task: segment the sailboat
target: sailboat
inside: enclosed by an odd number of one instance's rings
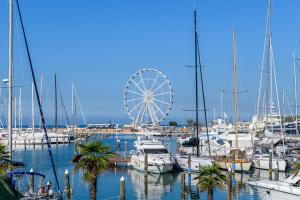
[[[199,167],[204,166],[212,166],[214,162],[214,161],[210,156],[210,144],[208,132],[207,115],[206,111],[206,107],[203,82],[201,65],[200,60],[199,43],[198,39],[197,26],[197,14],[195,9],[194,12],[194,30],[195,58],[195,67],[194,65],[195,71],[195,98],[196,102],[195,106],[196,120],[196,137],[195,141],[196,145],[196,154],[191,155],[183,154],[185,155],[179,154],[175,154],[175,158],[177,163],[182,170],[186,170],[189,172],[195,172],[199,171]],[[199,121],[198,110],[199,112],[198,105],[198,66],[200,69],[200,75],[202,90],[202,97],[204,109],[207,139],[208,151],[209,157],[206,157],[202,155],[200,157],[199,138]],[[190,161],[191,166],[188,166],[189,155],[191,160]],[[189,154],[195,153],[190,151]],[[199,62],[199,67],[198,65]]]
[[[236,45],[235,30],[233,30],[232,38],[233,42],[233,55],[234,75],[234,93],[233,91],[234,97],[234,131],[228,133],[233,136],[234,133],[234,139],[231,139],[231,149],[230,147],[231,153],[234,153],[234,159],[233,157],[229,158],[216,158],[217,162],[216,162],[220,167],[220,168],[225,170],[232,169],[235,171],[249,171],[252,165],[252,162],[244,158],[243,159],[239,159],[239,155],[241,150],[239,144],[240,135],[240,131],[238,125],[238,115],[237,100],[237,96],[236,65]],[[231,137],[227,135],[223,138],[226,138]]]
[[[285,139],[283,133],[281,117],[280,113],[277,86],[276,76],[274,63],[272,41],[272,37],[270,28],[271,6],[271,0],[268,0],[268,10],[265,42],[263,59],[261,69],[261,74],[259,91],[259,95],[258,99],[256,120],[253,121],[254,125],[259,132],[262,127],[264,130],[265,137],[260,140],[257,147],[254,150],[253,159],[254,167],[261,169],[269,169],[272,165],[272,169],[279,168],[280,171],[286,171],[287,163],[285,159],[278,157],[282,154],[285,154]],[[278,112],[279,113],[275,112],[275,107],[273,101],[273,83],[275,80],[275,87],[277,96],[277,100]],[[271,149],[273,154],[272,159],[272,164],[269,164],[269,149]],[[263,72],[267,70],[266,78],[268,82],[264,82],[263,77]],[[277,144],[275,143],[282,143],[282,147],[278,147],[277,150],[273,147]],[[275,127],[279,127],[279,132],[274,133]],[[267,155],[263,154],[266,150]],[[265,90],[263,95],[263,89]],[[266,96],[263,99],[262,96]],[[275,154],[277,151],[277,155]]]

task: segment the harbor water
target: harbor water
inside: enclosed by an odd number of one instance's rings
[[[180,172],[160,175],[156,174],[148,174],[148,184],[145,183],[143,174],[125,167],[121,167],[108,170],[99,175],[98,184],[97,199],[118,199],[120,178],[123,176],[125,179],[126,199],[180,199]],[[73,164],[69,162],[74,154],[74,144],[64,144],[56,145],[52,145],[53,155],[58,175],[61,191],[64,191],[64,173],[67,168],[70,173],[70,180],[73,193],[71,198],[76,200],[89,199],[89,186],[84,180],[82,171],[76,174],[72,173]],[[25,169],[28,171],[32,168],[37,172],[46,175],[46,180],[36,180],[36,186],[42,181],[50,181],[55,185],[54,177],[52,172],[47,148],[39,146],[34,147],[28,146],[26,149],[19,147],[15,150],[14,155],[15,160],[26,163]],[[233,199],[247,200],[249,199],[256,200],[258,197],[249,186],[243,183],[248,180],[249,174],[236,174],[236,179],[233,186]],[[88,139],[91,140],[98,140],[111,147],[112,151],[116,151],[116,141],[118,138],[121,142],[121,151],[124,151],[125,141],[127,141],[129,151],[133,149],[133,144],[137,137],[136,135],[121,134],[108,136],[99,134]],[[186,189],[185,191],[186,199],[207,199],[206,192],[201,192],[196,188],[197,180],[194,179],[195,175],[186,178]],[[158,138],[168,145],[168,150],[174,153],[176,150],[176,137]],[[226,189],[224,191],[218,190],[214,191],[214,199],[227,199],[227,193]],[[27,187],[24,184],[19,187]]]

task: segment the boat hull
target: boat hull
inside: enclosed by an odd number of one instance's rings
[[[265,200],[275,200],[292,199],[297,200],[295,199],[300,199],[300,188],[298,187],[289,186],[285,186],[278,184],[263,182],[258,181],[258,182],[252,181],[254,182],[248,182],[248,183],[255,192],[257,192],[258,195],[260,199]]]
[[[255,168],[260,169],[269,170],[269,159],[259,159],[257,160],[253,160],[253,163]],[[285,171],[287,167],[287,165],[286,161],[281,159],[277,161],[276,159],[273,159],[272,162],[272,169],[275,170],[273,169],[277,168],[277,163],[278,161],[278,167],[279,171]]]
[[[231,169],[233,170],[233,167],[235,171],[246,172],[250,171],[250,170],[252,166],[252,162],[249,161],[239,162],[234,163],[234,167],[232,162],[221,161],[219,161],[215,163],[218,164],[222,170],[226,170]]]
[[[160,161],[153,162],[150,158],[147,165],[147,171],[148,173],[161,174],[171,172],[173,169],[173,164],[170,159],[170,162]],[[138,171],[143,172],[144,172],[144,161],[143,157],[133,155],[129,164],[132,168]]]
[[[213,160],[208,158],[202,157],[198,157],[192,156],[191,159],[191,167],[190,172],[192,173],[197,172],[199,171],[199,167],[204,166],[212,166],[214,162]],[[181,169],[181,170],[185,171],[189,171],[188,166],[188,160],[187,156],[181,157],[183,156],[176,156],[176,160],[178,164]]]

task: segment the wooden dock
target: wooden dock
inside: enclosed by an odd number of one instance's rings
[[[112,157],[114,158],[109,158],[109,162],[115,166],[117,167],[118,166],[122,166],[126,165],[127,167],[127,165],[130,161],[130,157]]]

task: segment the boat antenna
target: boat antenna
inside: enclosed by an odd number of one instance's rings
[[[27,54],[30,67],[30,69],[34,85],[35,92],[37,99],[40,115],[40,116],[42,123],[42,127],[44,131],[44,135],[46,139],[47,143],[48,151],[51,163],[52,168],[55,178],[56,183],[59,193],[61,193],[57,174],[53,157],[52,152],[51,143],[50,145],[49,140],[46,126],[44,114],[41,105],[41,103],[36,81],[35,75],[32,62],[26,35],[24,26],[18,0],[16,0],[18,12],[19,17],[22,29]]]

